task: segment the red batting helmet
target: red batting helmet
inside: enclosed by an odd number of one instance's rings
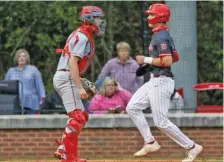
[[[88,25],[92,25],[93,29],[94,29],[96,34],[99,35],[103,35],[105,32],[106,22],[107,21],[103,20],[100,25],[96,25],[94,21],[94,17],[104,17],[104,11],[100,8],[96,6],[84,6],[81,11],[80,13],[80,17],[84,24]]]
[[[148,23],[151,24],[161,23],[168,22],[170,17],[170,10],[168,6],[164,4],[152,4],[149,8],[149,9],[144,12],[148,15],[151,14],[155,14],[155,17],[154,18],[148,19]]]

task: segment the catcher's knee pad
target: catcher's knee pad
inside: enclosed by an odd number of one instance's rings
[[[88,114],[86,111],[82,112],[81,110],[77,109],[67,114],[69,117],[70,118],[68,123],[67,126],[69,128],[74,132],[77,132],[79,134],[82,129],[85,125],[88,120],[89,115]]]

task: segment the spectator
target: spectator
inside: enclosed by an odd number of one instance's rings
[[[109,76],[116,80],[121,86],[123,88],[127,90],[133,94],[143,83],[143,77],[137,77],[136,75],[136,71],[139,66],[137,62],[133,59],[130,56],[130,51],[131,49],[129,44],[125,42],[119,42],[118,44],[117,42],[116,48],[118,55],[118,57],[110,59],[105,65],[102,70],[98,78],[99,79],[106,76]]]
[[[131,97],[131,93],[128,91],[120,88],[120,87],[116,81],[110,77],[105,77],[100,79],[96,82],[96,86],[99,91],[98,94],[95,95],[91,101],[89,106],[89,110],[94,114],[114,113],[125,113],[125,111],[127,104],[129,101]]]
[[[34,66],[30,65],[30,57],[28,52],[24,49],[21,49],[17,50],[15,55],[14,60],[15,67],[11,67],[8,71],[5,77],[5,80],[19,80],[20,84],[20,99],[21,103],[24,108],[24,114],[38,114],[39,112],[40,104],[44,102],[45,96],[45,91],[41,75],[38,69]]]

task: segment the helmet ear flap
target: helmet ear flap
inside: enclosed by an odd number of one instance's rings
[[[163,13],[159,15],[158,16],[159,20],[161,20],[165,19],[165,14]]]

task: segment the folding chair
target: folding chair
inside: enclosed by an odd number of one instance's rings
[[[224,84],[222,83],[198,83],[193,86],[193,89],[199,92],[201,91],[216,90],[223,90],[224,88]],[[223,113],[223,105],[197,105],[196,112],[197,113]],[[198,95],[198,100],[200,100],[199,96]]]

